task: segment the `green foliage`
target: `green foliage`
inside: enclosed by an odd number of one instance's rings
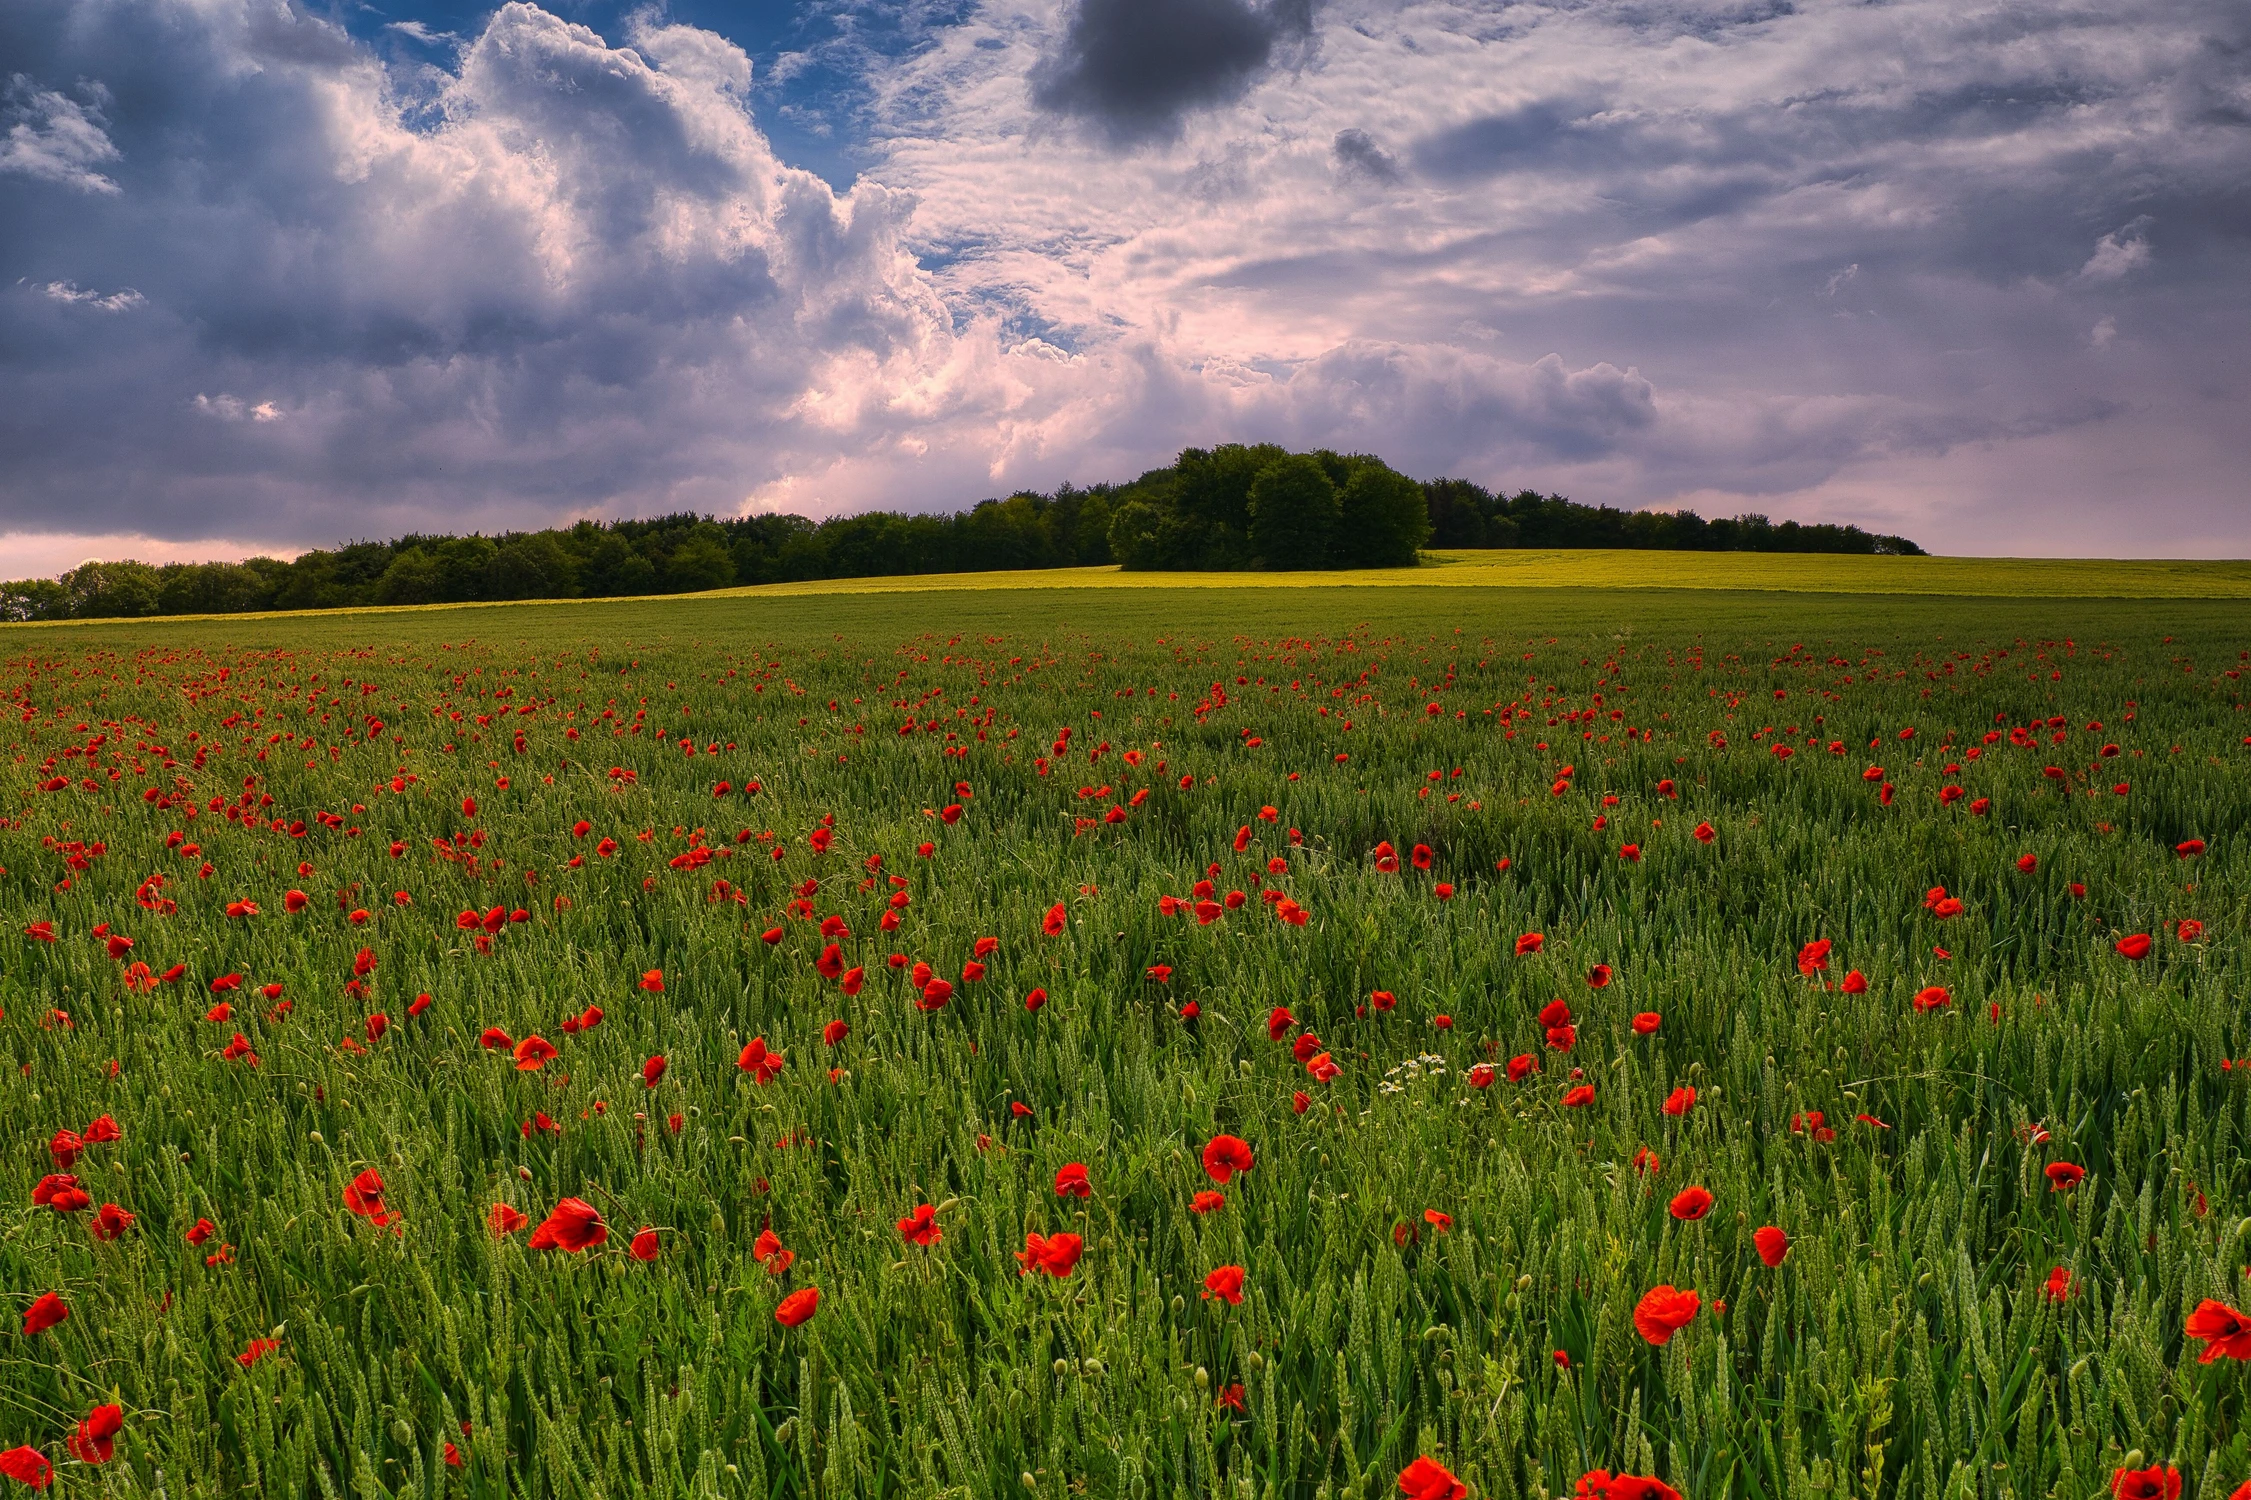
[[[1525,490],[1504,498],[1464,479],[1439,479],[1425,485],[1433,546],[1444,548],[1627,548],[1679,551],[1732,551],[1922,556],[1924,550],[1906,537],[1871,534],[1853,526],[1772,521],[1759,513],[1708,522],[1692,511],[1629,511],[1574,503],[1562,497]]]
[[[1248,489],[1249,548],[1260,565],[1277,571],[1328,567],[1341,541],[1337,532],[1338,507],[1336,488],[1320,463],[1309,455],[1287,455],[1262,467]]]
[[[1483,1497],[1565,1496],[1593,1468],[1656,1475],[1697,1500],[2098,1496],[2127,1459],[2177,1466],[2197,1500],[2251,1476],[2245,1365],[2200,1363],[2182,1323],[2201,1298],[2251,1301],[2250,1053],[2243,613],[2237,603],[1677,597],[1627,592],[1271,588],[713,600],[4,633],[10,756],[0,760],[0,1119],[0,1286],[14,1315],[51,1289],[72,1313],[0,1361],[0,1445],[40,1447],[65,1493],[506,1496],[1383,1496],[1417,1453],[1435,1455]],[[30,1206],[57,1128],[119,1123],[70,1170],[136,1223],[105,1243],[76,1215]],[[599,1208],[611,1240],[576,1256],[485,1227],[495,1202],[540,1218],[565,1194]],[[1634,1302],[1658,1282],[1699,1291],[1700,1315],[1662,1349],[1635,1333]],[[128,1414],[115,1459],[96,1473],[62,1451],[77,1418],[111,1398]],[[1069,1279],[1017,1274],[1026,1231],[1085,1236]],[[536,1072],[478,1044],[485,1027],[555,1040],[562,1055]],[[1257,1166],[1217,1189],[1198,1155],[1223,1130],[1249,1141]],[[942,1009],[918,1009],[894,951],[957,979]],[[377,1170],[396,1230],[348,1211],[344,1183]],[[754,1036],[788,1058],[766,1087],[736,1066]],[[776,1326],[779,1297],[814,1285],[822,1303],[801,1329]],[[918,1248],[892,1225],[934,1203],[944,1239]],[[828,941],[867,981],[855,996],[815,968]],[[1291,1043],[1310,1032],[1342,1071],[1315,1083]],[[1247,1271],[1240,1307],[1201,1296],[1219,1265]],[[1575,1016],[1567,1053],[1536,1018],[1560,996]],[[1666,1211],[1690,1183],[1718,1199],[1699,1222]],[[1771,1271],[1750,1236],[1771,1223],[1794,1242]],[[1066,1162],[1089,1167],[1091,1198],[1056,1196]],[[797,1257],[780,1276],[756,1252],[767,1228]],[[643,1224],[660,1235],[650,1263],[622,1248]],[[1562,1106],[1575,1068],[1596,1097]]]

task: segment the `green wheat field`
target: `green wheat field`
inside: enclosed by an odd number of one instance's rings
[[[0,629],[0,1016],[7,1214],[0,1236],[0,1442],[12,1481],[84,1496],[1507,1497],[2225,1497],[2251,1477],[2245,1377],[2251,1337],[2251,1039],[2244,828],[2251,813],[2251,567],[1504,553],[1331,582],[1070,574],[781,587],[683,599]]]

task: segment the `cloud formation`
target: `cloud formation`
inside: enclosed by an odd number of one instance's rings
[[[1415,473],[1559,489],[1580,499],[1847,520],[1955,550],[2244,551],[2248,308],[2251,19],[2219,0],[2167,0],[2079,9],[1939,0],[1481,5],[1473,0],[1328,0],[1320,12],[1241,0],[947,0],[870,12],[886,45],[830,50],[824,69],[853,62],[864,176],[844,192],[779,158],[756,114],[798,59],[754,60],[719,33],[645,12],[605,36],[524,2],[474,25],[408,15],[361,41],[289,0],[88,0],[0,10],[0,237],[13,280],[0,288],[0,545],[7,533],[314,544],[355,536],[693,508],[950,507],[1016,486],[1131,476],[1189,443],[1265,439],[1379,452]]]

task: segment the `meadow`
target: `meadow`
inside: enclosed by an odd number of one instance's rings
[[[62,1495],[1436,1497],[2227,1497],[2250,1479],[2251,1241],[2251,1030],[2244,1018],[2251,621],[2229,569],[2058,576],[1980,563],[1924,589],[1810,593],[1798,558],[1720,559],[1734,590],[1681,579],[1667,556],[1631,586],[1342,586],[785,588],[697,598],[0,629],[0,1111],[4,1111],[0,1475]]]

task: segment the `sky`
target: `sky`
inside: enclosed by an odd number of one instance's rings
[[[427,531],[496,531],[634,514],[950,510],[1018,489],[1127,480],[1189,446],[1248,440],[1376,453],[1406,472],[1617,505],[1853,523],[1956,554],[2251,557],[2251,9],[2234,0],[817,0],[807,3],[389,0],[12,0],[0,5],[0,576],[53,572],[87,557],[219,558]]]

